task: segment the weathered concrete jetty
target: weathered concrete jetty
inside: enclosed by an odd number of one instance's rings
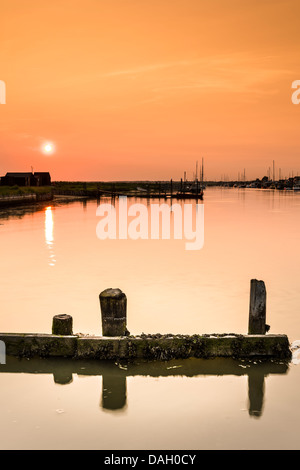
[[[102,317],[102,336],[83,335],[73,333],[73,318],[69,315],[56,315],[53,319],[52,334],[29,333],[25,334],[13,333],[0,333],[0,339],[5,345],[7,356],[30,357],[67,357],[75,359],[124,360],[138,359],[159,360],[181,359],[193,357],[198,358],[226,357],[241,358],[252,358],[257,357],[287,359],[291,358],[291,352],[288,337],[284,334],[266,334],[270,327],[266,323],[266,289],[263,281],[251,280],[249,319],[249,329],[247,335],[231,333],[192,335],[170,334],[143,334],[134,336],[130,334],[126,327],[127,313],[127,297],[120,289],[107,289],[101,293],[99,297]]]

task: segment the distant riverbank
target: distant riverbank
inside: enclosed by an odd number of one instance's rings
[[[24,187],[14,186],[10,187],[4,186],[0,188],[0,207],[4,207],[23,204],[29,204],[46,201],[52,201],[53,197],[52,187]]]
[[[59,181],[52,183],[52,188],[54,195],[65,196],[79,196],[91,198],[126,196],[131,197],[143,197],[151,198],[176,196],[189,198],[189,195],[197,196],[199,193],[199,199],[202,192],[202,184],[199,180],[197,183],[193,182],[173,181],[172,179],[168,181],[129,181],[95,182],[73,182]]]

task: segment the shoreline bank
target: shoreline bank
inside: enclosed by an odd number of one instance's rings
[[[24,204],[33,204],[37,203],[50,201],[53,200],[53,194],[52,192],[48,192],[46,193],[31,193],[19,195],[0,196],[0,208],[4,207],[2,208],[13,206],[18,206]]]

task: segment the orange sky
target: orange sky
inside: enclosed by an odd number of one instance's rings
[[[192,177],[196,161],[204,157],[207,178],[214,179],[226,175],[233,179],[246,167],[246,178],[263,177],[274,159],[284,174],[300,172],[299,126],[300,120],[300,105],[291,104],[292,82],[300,77],[300,0],[28,0],[0,0],[0,80],[5,81],[7,89],[6,104],[0,106],[0,174],[11,171],[50,171],[53,180],[98,180],[179,179],[186,169],[188,177]],[[45,156],[40,149],[44,141],[54,142],[56,150],[52,156]]]

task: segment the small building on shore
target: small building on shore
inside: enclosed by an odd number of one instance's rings
[[[34,178],[35,176],[37,182],[36,186],[50,186],[51,184],[51,177],[49,172],[35,172],[34,174]]]
[[[22,186],[51,186],[51,177],[49,172],[34,172],[36,173],[28,172],[21,173],[15,172],[8,172],[5,176],[1,177],[1,186],[15,186],[13,185]]]

